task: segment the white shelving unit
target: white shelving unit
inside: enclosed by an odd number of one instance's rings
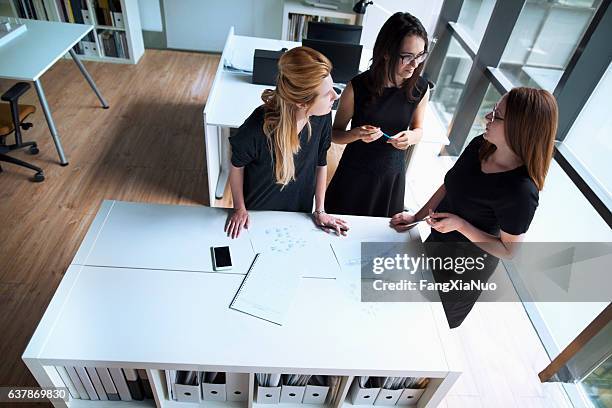
[[[352,9],[353,5],[351,2],[337,1],[338,10],[329,9],[307,5],[302,0],[284,0],[283,6],[282,40],[295,41],[301,41],[301,38],[292,38],[290,31],[292,17],[298,15],[319,19],[328,19],[331,21],[346,24],[354,24],[356,16]],[[303,34],[305,27],[302,27]]]
[[[184,253],[195,254],[223,241],[222,227],[226,217],[225,211],[203,207],[171,206],[105,201],[54,295],[23,355],[23,359],[41,387],[64,387],[55,366],[115,367],[146,369],[154,399],[137,402],[72,400],[54,403],[56,407],[85,408],[136,408],[154,406],[162,408],[274,408],[254,401],[254,373],[288,373],[342,376],[337,400],[310,408],[353,408],[347,395],[354,376],[397,376],[430,378],[429,384],[415,406],[421,408],[436,408],[462,372],[449,341],[450,332],[440,304],[424,302],[388,303],[362,303],[360,295],[360,264],[329,265],[335,276],[329,278],[304,278],[290,310],[290,319],[281,327],[228,308],[244,277],[241,273],[217,273],[183,264]],[[248,401],[187,403],[172,400],[169,395],[164,370],[216,371],[249,375]],[[345,217],[351,225],[352,238],[337,238],[312,229],[311,218],[298,213],[252,212],[253,226],[240,239],[254,243],[270,218],[280,225],[296,225],[301,223],[311,231],[304,239],[327,240],[357,246],[367,238],[382,241],[419,239],[411,232],[400,236],[388,228],[388,220],[371,217]],[[168,262],[163,270],[142,267],[151,257],[157,253]],[[279,408],[307,408],[302,404],[281,404]]]
[[[111,62],[135,64],[138,62],[144,53],[144,45],[138,5],[138,0],[120,0],[124,27],[123,28],[101,24],[97,21],[94,5],[94,0],[85,0],[88,12],[94,27],[94,29],[91,34],[94,38],[96,48],[93,55],[78,54],[81,60]],[[129,58],[121,58],[104,55],[103,46],[98,34],[105,30],[125,33]],[[44,6],[48,13],[50,21],[63,21],[62,12],[58,9],[59,5],[57,1],[53,0],[43,0]],[[15,16],[17,16],[17,11],[13,2],[18,0],[11,0],[11,4]],[[82,41],[86,41],[90,36],[86,36]]]

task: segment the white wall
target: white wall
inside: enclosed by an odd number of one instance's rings
[[[431,0],[427,1],[419,0],[376,0],[374,5],[368,6],[363,22],[363,29],[361,43],[367,48],[373,48],[376,37],[380,29],[386,20],[393,14],[398,11],[411,13],[419,19],[426,29],[431,39],[437,21],[443,0]]]
[[[163,31],[162,19],[160,5],[160,0],[138,0],[141,22],[141,26],[143,30],[160,32]]]
[[[167,46],[171,48],[190,50],[221,52],[230,26],[234,26],[236,35],[243,35],[270,38],[280,38],[282,22],[282,0],[163,0],[166,26]]]

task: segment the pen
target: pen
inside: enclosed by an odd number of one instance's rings
[[[409,227],[414,226],[431,218],[431,216],[427,216],[419,220],[406,225],[406,227]]]

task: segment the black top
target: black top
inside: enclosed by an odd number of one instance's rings
[[[232,149],[231,163],[236,167],[245,167],[243,189],[246,208],[250,210],[266,210],[308,212],[312,212],[316,178],[316,168],[327,164],[326,155],[331,143],[331,113],[324,116],[311,116],[310,121],[312,132],[309,140],[308,135],[308,126],[304,126],[299,136],[300,140],[300,151],[294,156],[295,174],[295,180],[283,187],[277,183],[274,173],[273,158],[268,141],[263,129],[265,107],[262,105],[256,109],[238,130],[236,134],[229,139]]]
[[[471,141],[452,168],[446,173],[444,183],[446,191],[446,195],[437,208],[436,212],[447,212],[455,214],[461,217],[477,228],[492,235],[499,235],[500,230],[513,235],[519,235],[527,231],[538,205],[539,195],[537,187],[530,177],[524,165],[509,171],[494,173],[483,173],[478,155],[479,149],[485,140],[481,135]],[[467,241],[466,237],[456,231],[445,234],[432,230],[432,239],[443,241]]]
[[[377,126],[385,133],[390,136],[409,129],[414,111],[428,88],[427,81],[420,76],[413,91],[415,97],[413,100],[409,99],[404,88],[392,87],[384,88],[382,95],[374,97],[367,85],[371,80],[369,70],[358,75],[351,80],[354,96],[354,110],[351,122],[351,128],[367,125]],[[406,151],[397,149],[387,142],[388,138],[382,137],[373,142],[368,143],[358,140],[348,144],[345,149],[342,156],[340,166],[346,165],[378,172],[382,171],[405,172]]]

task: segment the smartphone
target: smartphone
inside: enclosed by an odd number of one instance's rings
[[[215,271],[226,270],[233,268],[232,261],[230,251],[230,246],[223,246],[221,247],[212,247],[213,268]]]

